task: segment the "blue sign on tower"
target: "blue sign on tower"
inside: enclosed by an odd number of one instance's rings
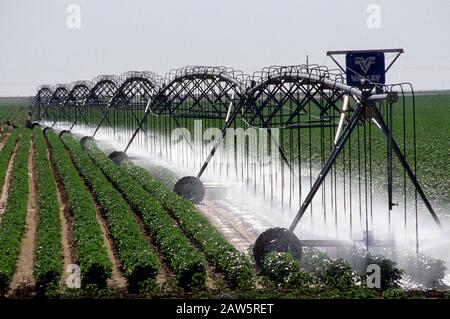
[[[362,87],[372,87],[376,84],[385,84],[385,56],[383,52],[350,52],[346,54],[346,70],[347,84],[351,86]]]

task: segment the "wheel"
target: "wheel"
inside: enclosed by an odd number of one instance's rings
[[[265,256],[271,251],[284,252],[291,252],[295,259],[300,259],[301,257],[302,249],[300,241],[295,234],[287,229],[283,228],[270,228],[264,232],[258,237],[256,241],[253,249],[253,253],[257,266],[261,268],[263,264]]]
[[[88,145],[87,145],[89,141],[94,141],[94,138],[90,136],[85,136],[81,138],[80,143],[81,147],[86,150]]]
[[[190,176],[186,176],[177,181],[174,187],[174,192],[196,204],[201,202],[203,200],[205,193],[205,189],[203,184],[198,177]]]
[[[122,161],[128,159],[128,158],[127,154],[121,151],[113,151],[109,156],[109,157],[116,165],[120,165]]]
[[[72,133],[68,130],[63,130],[58,134],[59,138],[61,138],[64,134],[68,134]]]

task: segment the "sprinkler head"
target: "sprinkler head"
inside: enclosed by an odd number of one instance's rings
[[[61,138],[64,134],[68,134],[72,133],[68,130],[63,130],[58,134],[59,138]]]
[[[254,245],[253,249],[253,253],[256,263],[259,268],[262,268],[265,256],[271,251],[284,252],[290,252],[295,259],[300,259],[302,251],[301,243],[294,233],[284,228],[280,228],[271,228],[263,232],[257,239]]]
[[[109,157],[116,165],[120,165],[122,161],[128,159],[128,158],[127,154],[121,151],[112,151],[114,152],[110,153]]]
[[[205,193],[205,189],[203,184],[198,177],[191,176],[186,176],[177,181],[174,187],[174,192],[196,204],[201,202],[203,200]]]
[[[85,136],[83,137],[82,137],[80,141],[80,146],[81,144],[82,149],[86,150],[88,145],[87,145],[89,141],[94,141],[94,138],[90,136]]]

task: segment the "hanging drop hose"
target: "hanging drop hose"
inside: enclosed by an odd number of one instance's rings
[[[209,154],[205,162],[201,168],[197,176],[186,176],[182,178],[175,184],[174,191],[181,196],[193,202],[194,203],[198,203],[202,201],[205,195],[205,189],[203,184],[200,179],[200,178],[210,161],[214,155],[217,149],[224,139],[226,134],[226,130],[229,128],[230,120],[231,112],[235,95],[233,90],[232,96],[227,113],[225,121],[225,126],[221,134],[217,140],[213,148]]]
[[[334,143],[332,144],[336,145],[339,138],[341,134],[342,129],[344,124],[345,118],[345,114],[347,111],[349,103],[349,97],[347,94],[343,96],[343,103],[342,110],[340,115],[340,119],[337,131],[334,139]]]

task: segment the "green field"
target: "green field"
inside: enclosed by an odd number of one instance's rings
[[[321,298],[381,298],[428,297],[428,292],[406,291],[396,288],[402,273],[389,259],[362,251],[346,252],[354,258],[351,265],[348,260],[335,259],[315,249],[304,249],[300,262],[290,253],[270,253],[260,262],[256,263],[252,256],[240,253],[190,202],[182,198],[166,187],[145,169],[128,160],[117,166],[91,141],[85,151],[71,134],[64,134],[61,138],[51,129],[45,133],[38,127],[32,130],[23,127],[28,113],[27,105],[20,103],[1,103],[0,108],[1,133],[0,168],[1,188],[6,190],[3,200],[5,209],[0,212],[0,251],[7,252],[0,255],[0,295],[15,297],[41,295],[49,297],[164,297]],[[450,160],[449,95],[418,96],[416,101],[417,133],[417,166],[419,178],[434,201],[447,205],[450,198]],[[307,161],[310,147],[314,161],[320,163],[322,155],[318,143],[309,144],[310,134],[297,131],[283,134],[282,141],[289,159]],[[430,288],[440,288],[445,269],[444,262],[419,254],[415,267],[403,270],[422,279],[421,283]],[[362,288],[354,283],[365,281],[365,267],[370,263],[379,264],[386,278],[380,290]],[[385,173],[386,143],[372,128],[372,145],[374,172],[380,175]],[[83,289],[75,290],[65,287],[66,266],[74,263],[79,265]],[[403,130],[401,108],[394,110],[394,135],[401,135]],[[406,125],[407,137],[405,141],[407,157],[411,159],[411,127]],[[355,153],[360,145],[353,137],[347,149]],[[320,130],[311,130],[311,141],[320,139]],[[132,119],[126,118],[118,123],[131,126]],[[395,175],[396,187],[401,187],[401,175]],[[446,293],[439,292],[429,296],[445,297]],[[405,109],[406,118],[411,117],[411,109]],[[343,167],[344,158],[338,162],[337,168]],[[308,152],[299,152],[298,144]],[[403,139],[398,142],[403,148]]]
[[[450,201],[450,96],[446,95],[436,95],[434,96],[421,96],[417,97],[417,120],[418,172],[419,178],[423,181],[425,189],[434,197],[448,204]]]

